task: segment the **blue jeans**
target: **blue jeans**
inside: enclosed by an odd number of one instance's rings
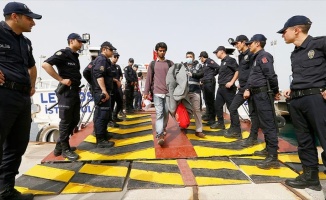
[[[169,116],[168,107],[166,102],[166,98],[161,98],[154,94],[154,104],[156,112],[156,123],[155,121],[156,137],[159,138],[162,134],[163,136],[164,129],[166,128]]]

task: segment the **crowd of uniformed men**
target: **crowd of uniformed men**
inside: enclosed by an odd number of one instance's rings
[[[252,123],[249,137],[241,141],[241,146],[248,147],[257,144],[258,128],[261,128],[265,138],[266,148],[254,154],[267,157],[256,166],[263,169],[278,168],[278,142],[273,101],[280,98],[277,76],[274,70],[272,55],[263,50],[267,39],[263,34],[256,34],[249,39],[244,35],[239,35],[231,42],[240,53],[237,61],[228,55],[228,49],[221,45],[213,52],[221,62],[220,66],[203,51],[199,55],[200,63],[195,60],[195,54],[190,51],[186,53],[186,62],[180,65],[185,68],[188,85],[188,95],[196,123],[196,137],[206,137],[202,130],[202,118],[214,129],[225,129],[223,114],[223,107],[225,103],[230,112],[231,124],[224,137],[242,139],[239,117],[237,110],[247,99]],[[36,69],[30,40],[23,36],[22,32],[30,32],[35,20],[43,17],[34,13],[24,4],[17,2],[9,2],[4,9],[5,20],[0,23],[0,160],[0,199],[33,199],[33,195],[20,193],[14,188],[16,175],[29,140],[30,126],[30,98],[35,92]],[[310,188],[316,190],[321,190],[318,174],[318,157],[315,140],[316,134],[323,149],[326,149],[326,91],[326,37],[311,37],[308,33],[312,23],[309,18],[302,16],[293,16],[285,24],[279,32],[287,43],[293,43],[295,48],[291,55],[293,78],[290,89],[284,92],[284,96],[290,99],[290,112],[298,141],[298,153],[303,166],[303,173],[293,180],[285,180],[287,185],[297,188]],[[75,153],[76,147],[70,147],[69,138],[77,124],[79,119],[80,105],[79,95],[81,79],[78,52],[86,41],[77,34],[73,33],[67,37],[68,48],[59,50],[41,65],[47,73],[60,82],[56,92],[58,99],[60,123],[59,127],[60,135],[54,151],[55,156],[61,155],[71,160],[77,160],[79,155]],[[122,109],[122,92],[121,87],[122,71],[117,62],[120,56],[111,42],[103,42],[99,54],[85,69],[83,75],[90,84],[96,108],[94,115],[94,130],[97,148],[109,148],[114,146],[107,131],[107,126],[110,121],[121,121],[118,115]],[[156,43],[157,59],[152,62],[148,70],[143,96],[146,100],[151,92],[156,111],[155,129],[159,146],[164,144],[168,115],[168,108],[166,100],[169,90],[166,85],[166,79],[170,66],[176,67],[172,61],[166,59],[167,46],[164,42]],[[134,108],[141,109],[139,105],[139,84],[136,72],[137,68],[134,64],[134,60],[130,57],[128,66],[124,68],[125,80],[126,112],[130,113],[134,112]],[[206,113],[201,117],[200,108],[201,91],[206,105]],[[134,93],[138,95],[136,106],[132,106]],[[326,155],[323,151],[321,155],[324,165],[326,164]],[[240,85],[234,85],[237,79]],[[215,85],[219,87],[215,94]],[[218,80],[216,85],[216,76],[218,74]],[[57,71],[52,68],[55,64]],[[113,122],[112,126],[119,126]]]

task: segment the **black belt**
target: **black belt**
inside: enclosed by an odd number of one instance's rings
[[[319,94],[324,91],[326,90],[325,86],[324,88],[312,88],[301,90],[292,90],[291,92],[291,96],[292,100],[294,98],[298,98],[304,96],[310,95]]]
[[[216,82],[215,81],[215,80],[204,80],[201,82],[205,84],[206,83]]]
[[[269,89],[265,86],[261,87],[253,88],[250,89],[251,94],[257,94],[263,92],[267,92],[268,90]]]
[[[9,89],[18,91],[24,93],[29,94],[31,90],[31,86],[29,85],[22,84],[10,81],[6,81],[5,83],[1,84],[0,83],[0,87],[8,88]]]

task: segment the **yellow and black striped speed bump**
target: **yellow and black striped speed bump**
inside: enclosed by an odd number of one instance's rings
[[[125,121],[130,121],[142,119],[151,118],[151,114],[127,114],[124,120]]]
[[[184,183],[178,167],[178,164],[176,160],[156,160],[154,161],[141,161],[133,162],[131,168],[130,177],[127,188],[129,189],[148,188],[165,188],[180,187],[184,187]]]
[[[119,124],[119,128],[121,129],[134,128],[146,125],[152,125],[152,119],[149,117],[145,117],[147,118],[139,118],[126,121],[118,122],[116,123]],[[109,127],[109,131],[114,128]]]
[[[299,175],[288,167],[281,163],[280,164],[280,168],[276,169],[261,169],[256,166],[256,164],[266,158],[262,157],[254,156],[247,156],[249,157],[244,157],[230,158],[235,164],[239,166],[240,169],[256,183],[280,182],[282,182],[285,180],[290,178],[290,179],[294,178],[298,176]]]
[[[252,182],[248,180],[247,175],[245,175],[239,170],[237,166],[232,163],[228,158],[222,158],[217,158],[206,160],[208,159],[194,160],[186,160],[190,168],[191,168],[196,180],[198,186],[220,185],[233,184],[247,184]]]
[[[287,165],[293,169],[300,174],[303,173],[303,170],[301,162],[297,153],[292,153],[294,154],[279,154],[279,155],[278,159],[286,165]],[[322,180],[326,180],[326,175],[324,172],[325,168],[322,162],[322,159],[319,159],[319,178]]]
[[[61,193],[64,194],[80,193],[103,192],[111,192],[122,191],[124,183],[126,179],[127,174],[129,165],[129,162],[121,162],[117,163],[112,163],[90,164],[85,164],[75,175]]]
[[[84,164],[75,162],[73,163],[56,163],[52,164],[48,163],[37,165],[33,167],[16,180],[16,184],[15,188],[19,191],[23,193],[32,193],[36,195],[42,195],[59,194],[64,188],[75,174],[81,167]]]

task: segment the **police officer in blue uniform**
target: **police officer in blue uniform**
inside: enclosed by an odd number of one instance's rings
[[[290,86],[290,90],[284,90],[284,96],[290,99],[290,113],[297,138],[298,144],[298,154],[303,167],[303,173],[294,179],[285,181],[286,184],[295,188],[309,188],[318,191],[322,189],[319,179],[318,160],[318,154],[315,141],[315,134],[316,134],[323,149],[321,156],[324,166],[326,166],[326,152],[325,154],[326,144],[325,134],[326,126],[326,55],[326,37],[314,37],[307,35],[312,23],[310,19],[305,16],[297,16],[290,17],[282,29],[278,31],[282,36],[287,44],[292,43],[296,46],[291,54],[292,72],[293,79]]]
[[[208,121],[207,125],[212,125],[215,121],[215,117],[214,98],[216,82],[215,77],[217,74],[219,66],[215,61],[209,58],[207,53],[206,51],[202,51],[199,56],[200,61],[203,63],[203,71],[204,75],[202,79],[201,80],[205,101],[206,106],[206,110],[208,110],[206,118],[203,119],[207,121]]]
[[[114,98],[111,99],[111,104],[113,111],[113,121],[118,122],[124,121],[122,119],[118,118],[118,113],[123,110],[122,109],[123,104],[121,103],[123,102],[122,95],[121,85],[122,71],[120,65],[117,64],[118,61],[120,56],[118,52],[114,50],[113,57],[109,58],[111,59],[112,66],[114,69],[112,70],[114,78],[113,79],[113,91],[112,91]],[[116,106],[113,105],[117,104],[116,105]]]
[[[47,73],[55,79],[59,81],[59,84],[56,93],[58,99],[59,115],[60,119],[59,127],[59,131],[60,135],[55,147],[54,151],[54,155],[57,156],[62,155],[63,157],[73,161],[78,159],[79,156],[74,152],[75,147],[70,147],[69,142],[69,138],[79,121],[80,117],[80,100],[79,93],[80,89],[79,86],[81,82],[79,55],[77,51],[81,49],[82,43],[86,43],[86,40],[82,39],[79,35],[75,33],[71,33],[67,39],[69,47],[62,49],[58,51],[52,56],[44,61],[42,66]],[[54,70],[53,65],[57,66],[58,73]]]
[[[216,114],[218,121],[209,127],[211,128],[216,129],[225,129],[223,113],[223,105],[226,103],[227,108],[229,109],[235,95],[237,89],[234,83],[238,77],[238,65],[235,59],[226,54],[226,49],[224,46],[220,46],[213,52],[221,60],[221,64],[218,71],[218,82],[219,86],[216,93],[215,104]],[[230,113],[231,122],[231,126],[224,135],[225,137],[234,138],[241,138],[241,129],[233,124],[235,120],[235,118],[239,118],[238,112]]]
[[[269,86],[273,93],[273,98],[279,99],[280,95],[279,92],[277,75],[275,73],[273,63],[273,56],[269,53],[264,50],[266,43],[267,38],[261,34],[255,34],[247,43],[249,46],[250,50],[253,54],[253,62],[251,71],[249,76],[248,83],[248,89],[246,89],[243,95],[244,99],[252,98],[253,104],[259,118],[260,126],[265,137],[266,145],[267,157],[262,161],[257,164],[257,167],[264,169],[277,168],[279,167],[278,156],[278,146],[277,129],[274,116],[274,112],[273,107],[271,107],[275,105],[270,102],[275,100],[270,98],[269,93]]]
[[[235,46],[240,53],[238,57],[239,67],[238,74],[238,78],[239,86],[238,91],[233,100],[229,108],[230,115],[234,116],[238,113],[237,111],[240,106],[246,101],[243,97],[243,94],[246,89],[248,89],[247,82],[250,73],[252,61],[252,57],[253,55],[250,51],[246,43],[244,42],[248,42],[248,38],[244,35],[239,35],[231,44]],[[252,146],[258,143],[257,139],[258,135],[258,130],[259,122],[255,111],[253,107],[249,97],[248,101],[249,113],[251,120],[251,128],[249,137],[241,141],[241,146],[246,147]],[[240,126],[241,127],[239,118],[235,117],[237,118],[233,118],[233,124],[236,129],[240,130]]]
[[[31,28],[35,25],[34,19],[41,19],[43,16],[33,13],[24,3],[14,2],[9,2],[3,9],[5,20],[0,22],[0,199],[8,200],[15,199],[29,200],[33,199],[33,194],[22,194],[15,189],[15,177],[18,173],[18,170],[21,163],[21,159],[26,150],[29,140],[31,121],[31,101],[30,97],[35,93],[35,84],[37,72],[36,71],[35,62],[32,51],[31,41],[22,34],[24,32],[31,32]]]
[[[113,55],[113,51],[117,49],[110,43],[106,41],[107,42],[102,43],[100,51],[102,53],[94,60],[93,75],[92,80],[93,84],[92,86],[94,89],[93,95],[96,106],[94,114],[94,126],[95,130],[97,147],[100,148],[109,148],[114,146],[114,142],[108,141],[107,134],[107,126],[112,115],[111,111],[111,104],[110,95],[113,89],[113,79],[114,77],[111,71],[112,69],[112,64],[109,58]]]
[[[136,72],[134,71],[132,67],[134,63],[134,59],[132,58],[130,58],[128,62],[128,67],[127,65],[124,69],[124,75],[126,80],[125,87],[126,106],[126,112],[129,113],[133,113],[134,109],[133,108],[134,91],[134,87],[137,82],[138,81]]]

